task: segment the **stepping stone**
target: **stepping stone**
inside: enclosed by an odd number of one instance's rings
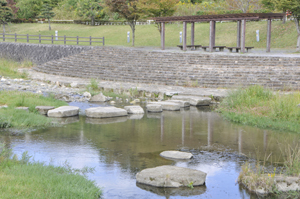
[[[150,112],[162,112],[162,105],[158,104],[147,104],[146,107],[147,111]]]
[[[140,183],[152,186],[159,187],[176,187],[189,186],[192,184],[193,186],[197,186],[204,185],[206,178],[206,173],[201,171],[192,169],[173,166],[166,165],[164,166],[160,166],[158,167],[145,169],[140,172],[136,174],[136,179],[137,183]]]
[[[191,104],[189,105],[198,106],[205,106],[210,105],[211,101],[211,98],[210,97],[206,97],[190,96],[177,96],[177,95],[172,97],[172,100],[180,100],[187,101]]]
[[[185,160],[190,159],[194,156],[193,155],[192,153],[177,151],[164,151],[160,153],[160,157],[161,156],[165,158],[178,159]]]
[[[127,112],[129,114],[144,114],[144,111],[142,107],[138,106],[125,106],[124,108]]]
[[[35,108],[39,113],[43,115],[47,115],[48,111],[53,109],[56,107],[52,106],[36,106]]]
[[[47,114],[49,118],[50,117],[68,117],[75,116],[79,114],[79,107],[73,106],[63,106],[59,107],[55,109],[49,110]]]
[[[149,104],[157,104],[161,105],[163,110],[174,111],[179,111],[180,109],[180,105],[177,103],[164,101],[162,102],[149,102]]]
[[[113,107],[92,107],[94,108],[89,108],[85,110],[86,115],[87,117],[98,118],[105,118],[114,117],[127,116],[127,111],[124,109]]]
[[[190,103],[188,101],[178,100],[168,100],[165,102],[171,102],[179,104],[181,108],[188,107],[190,107]]]

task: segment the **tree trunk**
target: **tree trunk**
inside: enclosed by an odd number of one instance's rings
[[[50,19],[48,18],[49,30],[50,31],[51,30]]]
[[[297,40],[297,44],[296,51],[299,52],[300,52],[300,30],[299,21],[297,17],[295,15],[294,19],[296,24],[296,27],[298,35]]]
[[[129,22],[130,26],[132,30],[132,46],[134,46],[135,38],[135,29],[136,21],[131,21],[133,22]]]
[[[287,16],[285,11],[282,13],[286,14],[283,16],[282,23],[283,24],[287,23],[286,22],[286,20]]]

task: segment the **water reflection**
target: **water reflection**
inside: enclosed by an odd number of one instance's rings
[[[19,155],[26,150],[35,160],[49,162],[56,165],[60,165],[67,160],[75,168],[86,166],[94,167],[96,170],[94,174],[89,174],[88,177],[96,182],[99,186],[103,187],[104,198],[186,198],[185,191],[179,190],[160,190],[153,188],[137,187],[135,181],[135,174],[143,169],[164,165],[173,165],[201,170],[208,173],[205,190],[197,195],[190,194],[188,198],[250,198],[249,194],[240,189],[235,183],[241,166],[245,160],[245,156],[256,158],[263,160],[265,156],[271,154],[270,158],[273,162],[281,160],[279,144],[285,142],[291,142],[299,139],[299,135],[277,132],[238,125],[225,121],[216,113],[194,107],[175,112],[167,111],[160,113],[147,113],[136,119],[131,119],[127,117],[107,118],[103,119],[85,118],[84,116],[76,117],[75,123],[64,122],[64,127],[58,127],[41,130],[21,136],[11,136],[5,133],[0,133],[0,140],[5,142],[11,148]],[[159,153],[165,150],[182,150],[194,153],[194,159],[185,162],[168,160],[160,157]]]

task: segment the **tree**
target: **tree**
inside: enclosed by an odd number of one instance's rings
[[[101,18],[105,15],[103,11],[103,7],[101,5],[101,1],[99,0],[83,0],[79,2],[77,6],[78,14],[81,17],[87,18],[91,18],[91,25],[94,26],[95,24],[95,18]]]
[[[50,30],[51,30],[50,19],[54,17],[55,15],[53,11],[51,10],[53,9],[50,5],[48,1],[45,1],[42,6],[40,18],[44,18],[48,19],[49,29]]]
[[[279,10],[287,11],[291,12],[295,22],[298,35],[297,38],[297,44],[296,51],[300,52],[300,27],[299,23],[300,19],[300,0],[274,0],[275,7]]]
[[[111,12],[115,12],[122,16],[128,23],[131,28],[132,32],[132,46],[134,46],[135,36],[135,31],[136,21],[141,17],[143,13],[138,7],[138,0],[105,0],[106,4]]]
[[[16,14],[19,8],[18,9],[15,5],[17,4],[13,1],[15,0],[7,0],[7,6],[11,8],[14,14]]]
[[[20,8],[19,9],[17,13],[18,18],[24,18],[26,19],[33,18],[37,17],[40,13],[42,6],[43,3],[42,0],[22,0],[18,2],[17,2],[16,6]]]
[[[139,0],[138,7],[145,12],[145,16],[148,17],[163,17],[172,16],[176,10],[176,4],[180,1],[178,0]],[[161,32],[161,27],[160,23],[156,23],[159,32]]]
[[[7,21],[11,20],[13,17],[13,12],[11,8],[7,6],[7,2],[5,0],[1,0],[0,3],[0,22],[3,26],[3,33],[5,33],[5,24],[7,24]]]
[[[250,12],[249,11],[250,9],[255,10],[259,8],[260,7],[259,0],[226,0],[226,2],[228,5],[230,9],[238,9],[242,11],[244,13]]]

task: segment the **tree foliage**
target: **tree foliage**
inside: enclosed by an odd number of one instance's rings
[[[5,34],[5,24],[10,20],[13,18],[13,12],[11,8],[7,6],[7,2],[5,0],[1,0],[0,3],[1,7],[0,8],[0,21],[3,26],[3,31]]]
[[[242,11],[244,13],[246,13],[250,11],[251,10],[256,10],[260,9],[260,7],[259,0],[226,0],[227,3],[230,9],[236,10],[238,9]]]
[[[77,9],[78,14],[80,17],[89,18],[91,19],[91,25],[95,25],[94,20],[95,22],[95,18],[100,18],[104,17],[105,13],[104,14],[103,9],[102,2],[99,0],[82,0],[78,2]]]
[[[53,11],[51,10],[53,9],[50,5],[49,1],[45,1],[42,6],[40,18],[44,18],[48,19],[49,26],[49,30],[51,30],[50,19],[54,17],[55,15]]]
[[[18,2],[17,2],[16,6],[20,8],[19,9],[17,14],[18,18],[22,18],[27,19],[32,18],[36,18],[40,13],[42,6],[43,3],[42,0],[22,0]]]
[[[130,26],[132,30],[132,44],[134,47],[135,34],[135,30],[136,22],[144,13],[138,6],[138,0],[106,0],[105,2],[111,12],[116,12],[126,20]]]

